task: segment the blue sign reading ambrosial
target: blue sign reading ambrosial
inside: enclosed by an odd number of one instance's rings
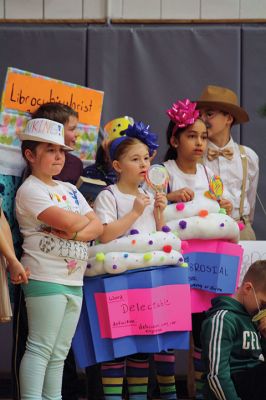
[[[230,255],[204,252],[193,252],[185,255],[185,260],[189,265],[189,283],[192,288],[203,290],[219,294],[231,294],[235,292],[238,273],[239,257]]]

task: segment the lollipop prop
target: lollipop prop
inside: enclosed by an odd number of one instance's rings
[[[163,165],[155,164],[148,169],[146,176],[146,181],[149,187],[150,187],[157,193],[166,193],[169,180],[169,175],[167,170]],[[160,211],[158,207],[158,217],[160,220]]]
[[[254,322],[256,322],[265,317],[266,317],[266,309],[264,309],[260,311],[252,318],[253,323]]]
[[[205,192],[205,196],[211,199],[215,200],[219,202],[222,198],[223,192],[223,185],[222,181],[220,177],[216,175],[215,175],[211,177],[209,181],[209,191],[207,191]]]

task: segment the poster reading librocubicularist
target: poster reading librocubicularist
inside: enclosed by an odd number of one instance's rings
[[[59,102],[68,105],[78,112],[79,116],[78,135],[75,152],[85,163],[94,160],[97,144],[97,140],[101,116],[104,92],[67,82],[10,67],[7,72],[1,103],[0,126],[0,153],[5,149],[5,157],[0,155],[0,160],[4,166],[5,171],[0,172],[13,175],[18,175],[21,173],[20,160],[19,156],[14,158],[14,153],[18,154],[20,147],[19,133],[24,130],[26,124],[30,117],[30,113],[34,112],[41,104],[48,102]]]

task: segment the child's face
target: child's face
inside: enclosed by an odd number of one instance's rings
[[[78,122],[78,119],[74,116],[70,116],[68,120],[64,125],[65,144],[70,147],[74,149],[75,147],[77,135],[76,130]]]
[[[172,141],[173,141],[172,145],[177,148],[178,159],[182,159],[186,160],[197,161],[201,158],[203,154],[206,149],[207,143],[207,129],[205,123],[199,119],[193,124],[189,126],[182,132],[178,138],[173,138]]]
[[[208,132],[208,139],[211,140],[215,137],[223,135],[227,136],[230,131],[231,125],[233,121],[233,117],[229,114],[224,113],[218,110],[212,110],[206,109],[207,110],[202,109],[204,110],[201,110],[201,118],[203,119],[207,126]]]
[[[61,146],[53,144],[47,143],[41,143],[36,147],[35,152],[28,151],[27,157],[31,164],[32,172],[40,177],[50,177],[58,175],[61,171],[64,165],[65,161],[65,151]]]
[[[243,300],[243,304],[245,307],[248,313],[252,316],[256,314],[261,310],[266,308],[266,293],[259,291],[255,290],[253,285],[249,282],[245,282],[247,283],[243,283],[244,287],[243,294],[244,292]]]
[[[144,143],[139,142],[128,147],[127,151],[122,155],[120,159],[113,162],[113,166],[115,170],[119,173],[119,180],[125,180],[129,183],[136,184],[138,185],[145,180],[146,173],[150,165],[150,161],[149,152],[147,147]]]

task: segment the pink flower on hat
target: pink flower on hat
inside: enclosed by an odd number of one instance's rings
[[[199,116],[199,110],[196,110],[197,103],[192,103],[189,99],[185,99],[181,101],[179,100],[173,104],[171,109],[167,110],[167,113],[172,121],[173,121],[178,128],[183,128],[194,123]]]

